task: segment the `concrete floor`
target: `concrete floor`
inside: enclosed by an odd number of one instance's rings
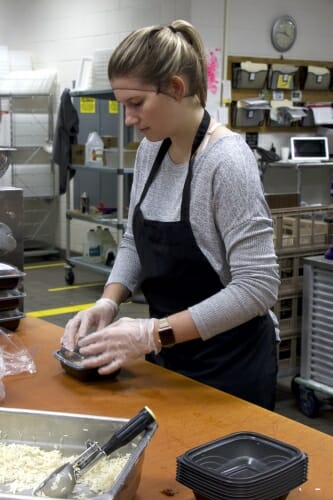
[[[25,266],[26,275],[24,281],[26,295],[25,300],[25,313],[36,316],[63,327],[66,323],[77,311],[90,305],[100,296],[107,275],[80,267],[73,268],[75,281],[70,287],[65,280],[65,261],[52,257],[47,260],[40,258],[26,259]],[[306,425],[333,436],[333,407],[330,401],[324,401],[324,394],[316,394],[322,402],[318,416],[314,418],[307,417],[299,410],[297,400],[291,390],[291,377],[279,377],[276,412]],[[137,296],[134,301],[121,306],[120,312],[121,316],[140,317],[148,317],[148,309],[146,304],[142,302],[141,297]]]

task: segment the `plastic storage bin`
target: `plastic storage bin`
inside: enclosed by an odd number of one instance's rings
[[[258,64],[250,61],[239,63],[233,63],[233,77],[232,84],[233,88],[256,89],[261,89],[265,87],[266,80],[268,71],[268,65],[262,63]]]
[[[268,87],[273,90],[292,90],[296,88],[296,76],[298,71],[298,67],[290,65],[284,64],[273,64],[269,70],[268,81]]]
[[[304,90],[328,90],[330,86],[331,74],[329,69],[317,66],[309,66],[306,68],[306,72],[304,84]]]
[[[236,127],[253,127],[262,126],[264,123],[266,115],[266,110],[262,109],[248,108],[242,107],[238,107],[235,105],[232,110],[232,125]]]

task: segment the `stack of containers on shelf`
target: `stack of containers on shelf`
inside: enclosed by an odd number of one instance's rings
[[[5,263],[0,263],[0,329],[7,329],[13,331],[18,327],[21,318],[24,317],[24,313],[20,309],[22,304],[23,298],[25,295],[22,291],[22,281],[25,274],[16,267]]]

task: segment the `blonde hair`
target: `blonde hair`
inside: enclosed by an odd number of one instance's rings
[[[197,96],[203,108],[206,104],[207,94],[207,80],[206,57],[203,42],[198,32],[191,23],[183,20],[175,20],[168,26],[152,26],[139,29],[129,34],[118,46],[112,54],[108,66],[108,74],[109,80],[119,77],[124,77],[128,76],[140,79],[143,83],[155,85],[160,92],[167,86],[172,76],[177,75],[186,77],[188,85],[188,95]]]

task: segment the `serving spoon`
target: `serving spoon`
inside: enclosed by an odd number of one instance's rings
[[[73,461],[64,464],[55,470],[36,487],[33,492],[33,496],[47,496],[53,498],[67,498],[72,492],[78,479],[100,459],[105,456],[109,455],[116,450],[127,444],[138,435],[147,428],[147,426],[156,420],[154,414],[148,407],[144,407],[132,418],[111,436],[111,438],[102,446],[91,440],[87,449]]]

